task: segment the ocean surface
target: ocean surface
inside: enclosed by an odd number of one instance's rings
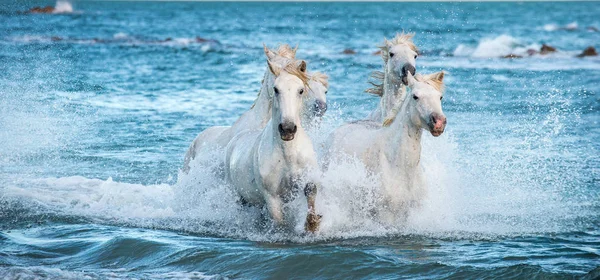
[[[61,14],[22,14],[34,6],[55,6],[55,1],[3,1],[0,5],[0,279],[114,279],[127,278],[150,279],[254,279],[319,278],[348,279],[449,278],[592,279],[600,274],[600,57],[575,57],[589,46],[600,47],[600,4],[596,2],[510,3],[301,3],[91,2],[59,3]],[[442,105],[449,121],[445,133],[438,139],[424,133],[422,160],[429,191],[421,207],[413,210],[405,224],[383,225],[366,212],[373,207],[373,179],[357,161],[347,160],[326,171],[316,207],[323,216],[321,231],[314,235],[303,234],[301,222],[293,231],[279,231],[260,223],[260,209],[240,206],[230,188],[207,168],[197,167],[187,177],[179,173],[186,150],[196,135],[210,126],[231,124],[253,103],[266,67],[262,43],[274,48],[280,43],[299,44],[297,57],[307,60],[309,71],[322,71],[330,75],[329,108],[320,126],[310,132],[316,147],[320,147],[330,131],[344,122],[365,118],[379,99],[364,93],[370,71],[381,69],[382,59],[373,54],[384,39],[402,31],[413,32],[422,55],[417,59],[417,72],[446,71],[447,91]],[[527,55],[529,48],[539,51],[543,43],[557,48],[555,53]],[[512,54],[524,57],[512,59],[500,58]],[[356,54],[342,54],[345,49],[355,50]]]

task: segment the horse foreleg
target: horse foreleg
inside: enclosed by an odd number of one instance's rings
[[[315,232],[318,230],[321,220],[322,216],[316,214],[315,202],[317,193],[317,188],[316,184],[310,182],[306,184],[304,191],[307,201],[308,208],[308,212],[305,224],[305,230],[309,232]]]
[[[276,195],[266,194],[266,201],[268,210],[270,214],[273,219],[278,225],[282,225],[284,222],[281,199],[277,196]]]

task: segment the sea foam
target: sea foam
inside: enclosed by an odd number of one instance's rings
[[[54,11],[52,12],[55,13],[72,13],[73,11],[73,7],[71,3],[68,1],[60,0],[56,2]]]

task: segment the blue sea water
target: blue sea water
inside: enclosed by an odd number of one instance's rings
[[[0,278],[34,279],[39,278],[67,279],[294,278],[485,278],[558,279],[600,276],[600,57],[575,57],[589,46],[600,47],[600,10],[597,2],[507,3],[354,3],[136,2],[75,1],[72,12],[57,14],[24,14],[30,7],[56,4],[39,0],[0,3]],[[321,231],[314,236],[257,226],[258,210],[240,206],[226,185],[207,169],[197,168],[188,177],[179,173],[187,147],[198,133],[213,125],[229,125],[254,102],[265,67],[262,42],[273,48],[280,43],[299,44],[298,57],[307,60],[309,71],[322,71],[330,75],[329,109],[320,127],[310,134],[318,148],[332,129],[346,121],[364,118],[379,100],[364,93],[370,71],[381,69],[381,58],[373,54],[383,39],[401,31],[414,32],[421,54],[417,61],[417,72],[447,71],[444,104],[449,126],[441,137],[424,136],[422,163],[428,181],[428,195],[422,206],[411,213],[407,223],[393,227],[382,225],[363,212],[371,206],[368,191],[374,185],[360,164],[348,160],[324,173],[324,185],[316,204],[324,218]],[[527,56],[527,49],[539,50],[543,43],[559,49],[553,54]],[[513,53],[524,58],[500,58]],[[349,48],[357,54],[342,54]]]

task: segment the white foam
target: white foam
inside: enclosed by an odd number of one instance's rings
[[[474,49],[463,44],[459,44],[452,54],[455,56],[468,56],[472,54],[474,50]]]
[[[171,208],[173,197],[173,191],[170,185],[149,185],[133,184],[114,182],[111,177],[106,180],[90,179],[78,176],[69,177],[36,179],[31,181],[21,182],[28,187],[18,186],[11,186],[6,189],[7,193],[20,197],[34,200],[55,209],[64,211],[68,214],[107,218],[129,219],[140,218],[156,218],[173,217],[174,212]]]
[[[127,34],[123,32],[119,32],[113,35],[114,40],[115,39],[123,39],[128,38],[128,34]]]
[[[470,56],[474,57],[481,58],[485,58],[500,57],[509,54],[520,44],[518,40],[513,37],[506,35],[502,35],[492,39],[488,38],[483,38]]]
[[[579,27],[577,22],[572,22],[562,26],[558,24],[554,23],[545,24],[541,29],[548,32],[551,32],[559,30],[563,30],[574,31],[578,29]]]
[[[578,29],[578,23],[576,22],[572,22],[568,24],[563,27],[567,30],[572,30],[570,31]]]
[[[184,271],[177,271],[162,273],[158,272],[154,273],[148,272],[132,272],[125,269],[98,269],[70,270],[39,266],[28,266],[26,267],[4,267],[0,272],[0,278],[5,279],[71,279],[75,280],[86,279],[136,279],[137,276],[143,279],[221,279],[222,277],[215,275],[211,276],[201,272],[193,271],[186,272]]]
[[[524,42],[520,39],[507,35],[502,35],[492,38],[482,38],[475,47],[463,44],[458,45],[453,52],[454,57],[490,58],[501,58],[508,55],[515,55],[523,57],[530,57],[547,59],[566,58],[573,59],[579,52],[579,50],[559,50],[555,52],[543,55],[539,54],[542,44],[535,42]]]
[[[560,27],[559,25],[552,23],[550,24],[545,24],[542,29],[549,32],[558,30]]]
[[[55,5],[55,9],[54,9],[53,13],[71,13],[73,12],[73,8],[71,3],[68,1],[62,0],[58,0]]]

